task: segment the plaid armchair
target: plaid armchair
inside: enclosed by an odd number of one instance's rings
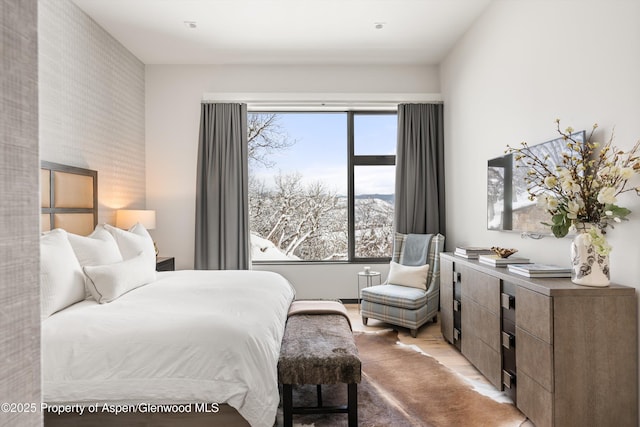
[[[363,324],[367,324],[368,319],[372,318],[396,325],[409,328],[412,336],[416,337],[418,329],[430,320],[436,321],[439,307],[440,263],[439,254],[443,251],[445,237],[439,233],[432,236],[428,244],[426,260],[429,265],[426,290],[411,287],[392,284],[387,280],[384,284],[365,288],[361,290],[361,313]],[[408,235],[397,233],[394,248],[393,261],[403,264],[406,247],[405,243]]]

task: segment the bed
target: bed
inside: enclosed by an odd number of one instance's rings
[[[70,205],[65,212],[54,212],[43,202],[43,229],[54,228],[42,239],[57,240],[55,251],[42,245],[43,262],[53,263],[50,258],[57,257],[56,269],[64,252],[60,247],[68,242],[83,272],[83,292],[89,289],[91,297],[85,299],[85,294],[60,302],[44,291],[43,302],[42,341],[43,400],[52,410],[45,413],[45,425],[86,425],[87,420],[100,420],[92,425],[110,425],[109,417],[115,411],[125,412],[110,420],[116,425],[169,425],[176,419],[175,425],[185,425],[187,415],[194,425],[235,425],[272,426],[275,420],[279,399],[277,379],[277,363],[288,310],[295,292],[286,279],[275,273],[260,271],[182,271],[145,273],[142,285],[119,287],[147,270],[151,261],[144,253],[151,240],[134,236],[136,230],[126,231],[88,223],[98,217]],[[45,219],[55,220],[62,214],[83,216],[76,229],[72,220],[65,223],[79,234],[63,232],[55,222],[45,224]],[[87,197],[95,198],[91,210],[96,208],[97,175],[86,174],[86,170],[76,168],[68,173],[93,177]],[[98,264],[113,245],[109,232],[123,257],[121,261]],[[127,240],[145,242],[139,253],[127,257]],[[43,177],[52,177],[54,164],[43,164]],[[61,199],[57,193],[49,193],[49,202]],[[69,408],[60,415],[55,414],[56,408]],[[103,253],[95,254],[98,244]],[[69,281],[78,280],[68,273]],[[104,292],[105,283],[112,287]]]

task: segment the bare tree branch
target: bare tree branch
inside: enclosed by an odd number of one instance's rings
[[[291,139],[285,129],[278,123],[279,115],[274,113],[269,114],[263,113],[249,113],[247,119],[247,125],[248,133],[247,137],[248,143],[248,156],[249,160],[259,163],[266,167],[274,167],[274,162],[269,160],[269,156],[277,151],[286,149],[294,145],[297,141]]]

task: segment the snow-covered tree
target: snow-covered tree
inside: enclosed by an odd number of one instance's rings
[[[356,198],[355,203],[355,257],[372,258],[387,257],[391,255],[393,242],[393,205],[390,203],[375,197],[369,197],[365,198]]]
[[[347,199],[330,190],[321,182],[305,183],[301,173],[278,174],[273,177],[273,182],[266,182],[249,173],[249,207],[253,249],[256,254],[255,259],[266,259],[270,256],[280,259],[313,260],[348,260],[348,212]],[[368,258],[391,256],[393,209],[392,204],[376,196],[355,199],[355,224],[356,256]],[[248,114],[248,151],[250,161],[256,166],[271,168],[275,165],[269,156],[292,146],[296,143],[278,123],[279,114]]]
[[[335,256],[338,251],[346,254],[346,206],[341,208],[338,196],[324,187],[323,183],[302,184],[302,176],[298,173],[293,174],[279,174],[274,177],[274,187],[269,191],[265,183],[254,179],[249,191],[250,211],[250,220],[253,232],[270,241],[286,255],[296,256],[302,259],[324,259]],[[340,239],[335,238],[336,233],[344,237]],[[344,240],[344,244],[339,244],[338,240]]]

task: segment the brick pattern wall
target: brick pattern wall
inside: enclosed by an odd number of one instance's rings
[[[144,64],[69,0],[39,0],[38,15],[40,123],[40,158],[44,160],[97,170],[99,174],[99,222],[114,222],[116,209],[125,207],[134,208],[145,208],[145,98]]]

